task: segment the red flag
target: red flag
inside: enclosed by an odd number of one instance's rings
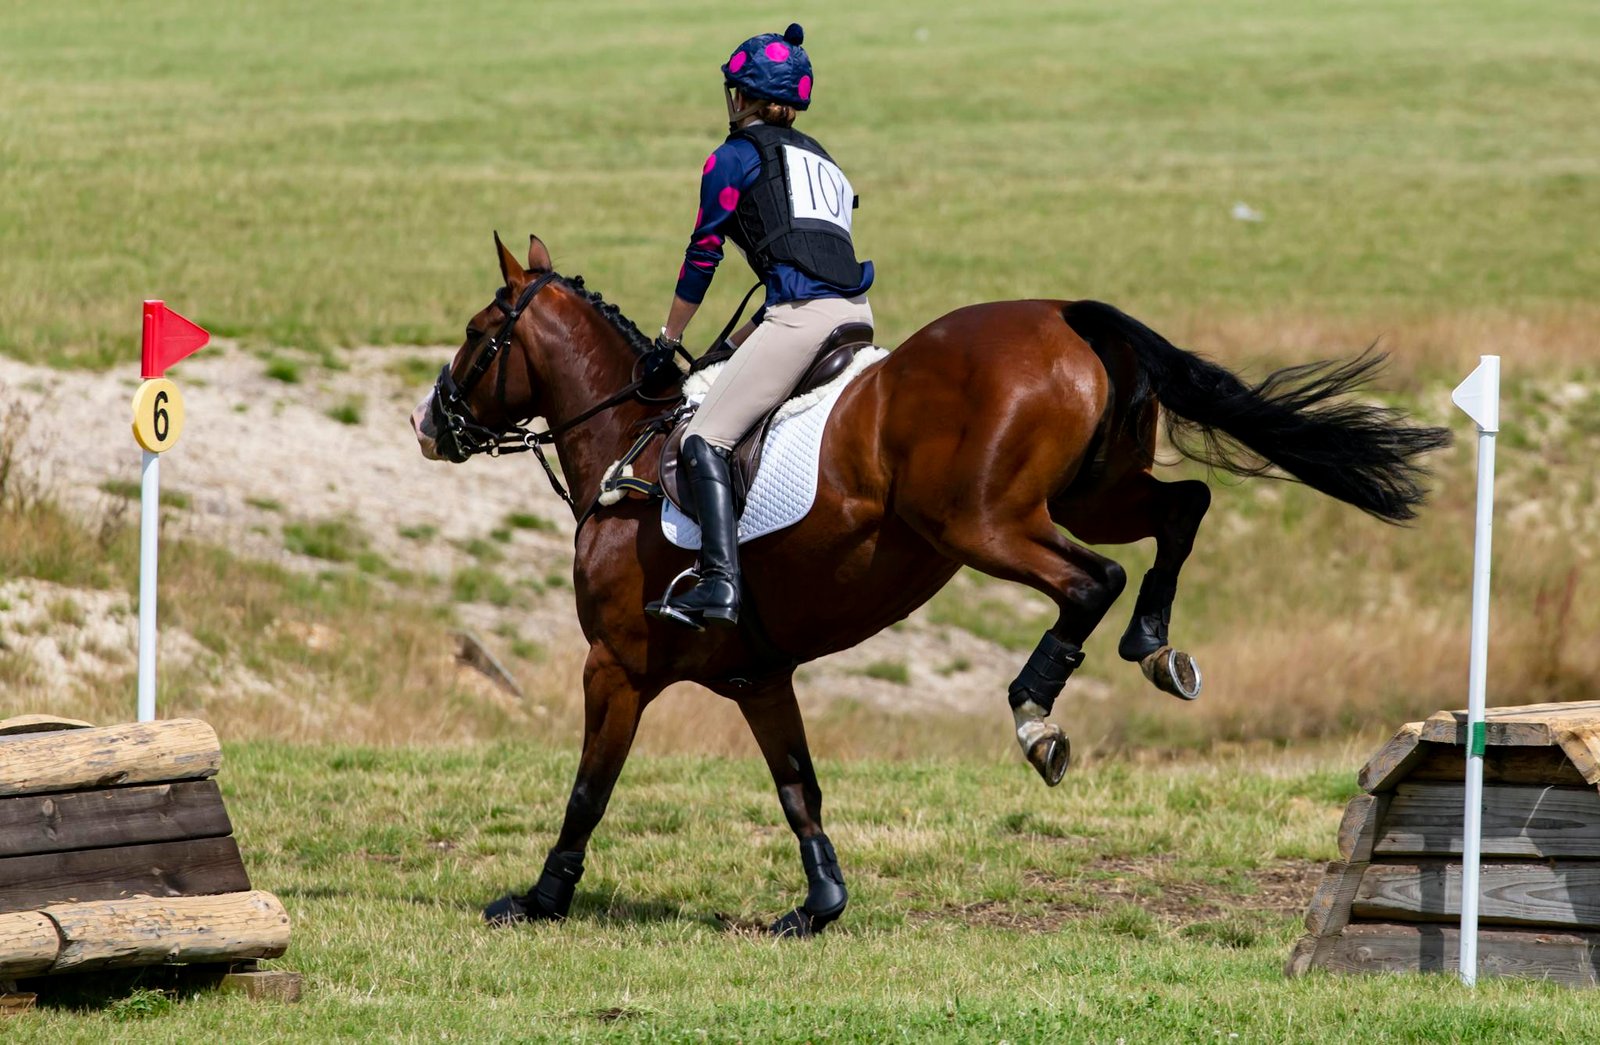
[[[142,377],[146,379],[164,377],[165,370],[206,345],[211,337],[206,330],[164,305],[161,300],[145,300],[143,310]]]

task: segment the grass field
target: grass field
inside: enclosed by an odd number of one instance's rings
[[[631,766],[592,854],[572,918],[564,924],[494,932],[477,924],[478,905],[507,888],[525,885],[559,816],[574,758],[521,744],[417,752],[255,744],[230,747],[221,778],[256,885],[277,892],[295,920],[289,966],[307,977],[304,1003],[266,1008],[237,998],[89,992],[5,1025],[7,1042],[261,1040],[982,1041],[1541,1041],[1589,1039],[1600,1025],[1600,996],[1527,983],[1486,981],[1474,996],[1448,977],[1284,980],[1280,970],[1299,925],[1294,903],[1314,879],[1314,861],[1331,857],[1339,809],[1352,790],[1351,751],[1140,769],[1123,762],[1100,763],[1049,793],[1014,763],[824,764],[830,828],[853,892],[845,918],[817,942],[773,942],[749,930],[792,906],[802,883],[795,846],[761,767],[744,760],[665,758]]]
[[[1293,348],[1298,324],[1356,318],[1355,343],[1441,317],[1593,319],[1600,230],[1599,9],[1583,0],[1469,0],[1444,7],[1373,0],[1277,4],[1257,0],[959,4],[863,5],[832,1],[804,10],[820,83],[806,123],[846,163],[864,198],[858,237],[880,268],[873,304],[891,343],[955,304],[1001,296],[1102,296],[1181,336],[1264,315],[1274,321],[1236,328],[1247,350]],[[77,0],[13,8],[0,35],[0,237],[0,352],[94,366],[126,358],[141,296],[165,296],[220,333],[278,346],[449,342],[493,288],[489,230],[546,237],[564,271],[580,271],[648,326],[665,306],[690,220],[699,161],[720,138],[719,64],[734,41],[785,19],[696,0],[515,4],[494,0],[462,9],[416,3],[286,1],[222,11],[197,0],[150,3]],[[1258,224],[1231,219],[1235,201],[1265,214]],[[713,300],[725,306],[742,278],[726,277]]]
[[[1502,469],[1495,698],[1536,700],[1580,695],[1600,667],[1600,651],[1569,639],[1600,626],[1589,543],[1598,535],[1592,455],[1600,408],[1594,348],[1600,228],[1600,78],[1593,74],[1600,18],[1590,4],[1465,2],[1444,10],[1375,2],[1068,5],[1053,10],[1008,0],[971,10],[950,3],[873,11],[829,3],[806,11],[822,87],[806,123],[847,161],[867,200],[859,232],[883,274],[873,300],[889,343],[955,303],[1010,294],[1102,295],[1234,365],[1348,353],[1378,337],[1396,354],[1387,387],[1398,402],[1469,433],[1443,394],[1482,350],[1505,353],[1508,402]],[[338,361],[337,345],[449,342],[492,285],[488,229],[544,234],[565,270],[580,270],[648,326],[669,293],[701,155],[719,138],[715,67],[729,41],[765,25],[703,3],[481,4],[469,15],[416,5],[277,3],[218,15],[205,5],[72,3],[15,10],[0,37],[0,155],[9,177],[0,199],[0,352],[68,365],[128,361],[137,298],[156,293],[260,350],[298,396]],[[1116,698],[1077,709],[1079,737],[1109,748],[1333,735],[1457,702],[1471,514],[1471,446],[1437,457],[1441,492],[1414,532],[1385,530],[1305,491],[1268,484],[1221,485],[1180,591],[1174,635],[1202,659],[1215,688],[1200,709],[1152,701],[1141,678],[1095,648],[1085,670]],[[1031,647],[1046,614],[976,583],[942,596],[933,616],[1019,651]],[[413,603],[482,598],[480,575],[434,579],[405,561]],[[360,617],[290,589],[287,611],[346,630]],[[338,688],[370,695],[407,673],[365,672],[353,657]],[[92,566],[104,585],[131,587],[131,556]],[[1235,200],[1263,212],[1261,223],[1230,218]],[[1115,552],[1136,577],[1148,548]],[[742,289],[728,272],[709,312]],[[195,570],[195,593],[200,605],[215,586]],[[270,712],[255,735],[285,735]],[[318,534],[284,532],[293,551]]]

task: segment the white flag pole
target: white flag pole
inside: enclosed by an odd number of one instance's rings
[[[138,656],[137,715],[139,722],[153,721],[156,717],[156,651],[157,571],[159,511],[159,453],[142,450]]]
[[[141,345],[141,382],[132,399],[132,433],[142,452],[137,701],[138,721],[152,721],[156,718],[157,592],[158,531],[160,512],[159,489],[159,455],[176,444],[184,425],[183,399],[177,386],[165,377],[166,369],[206,345],[210,333],[156,300],[146,300],[143,305],[143,329]]]
[[[1498,356],[1481,356],[1478,368],[1452,393],[1452,401],[1472,418],[1478,428],[1478,469],[1475,530],[1465,788],[1459,974],[1465,985],[1475,985],[1478,969],[1477,948],[1483,794],[1483,760],[1486,744],[1485,703],[1495,455],[1495,440],[1499,425],[1499,391],[1500,361]]]

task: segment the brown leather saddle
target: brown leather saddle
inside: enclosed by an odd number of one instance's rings
[[[816,357],[786,401],[819,388],[836,378],[850,366],[859,350],[871,345],[874,332],[870,323],[846,323],[834,329],[823,343]],[[745,498],[759,468],[765,440],[778,408],[774,407],[736,446],[730,465],[736,514],[742,514]],[[677,466],[686,425],[680,425],[668,433],[662,448],[659,469],[659,481],[662,492],[679,509],[692,518],[696,515],[686,478]],[[697,364],[696,370],[725,361],[732,352],[705,355]]]

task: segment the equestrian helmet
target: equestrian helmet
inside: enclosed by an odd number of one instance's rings
[[[783,34],[769,33],[753,37],[741,43],[722,67],[726,86],[740,90],[747,98],[769,100],[801,110],[807,109],[812,95],[813,73],[809,58],[802,46],[804,30],[799,24],[790,24]]]

